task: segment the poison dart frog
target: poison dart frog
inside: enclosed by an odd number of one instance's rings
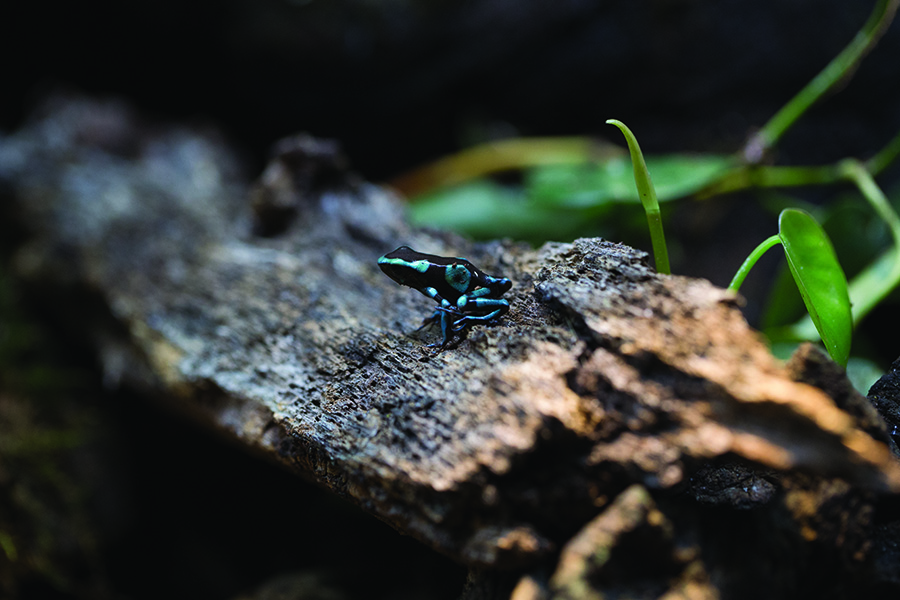
[[[384,273],[398,283],[415,289],[437,302],[438,306],[432,315],[426,319],[421,328],[440,320],[442,336],[442,343],[429,345],[445,347],[453,333],[460,332],[470,324],[489,321],[509,312],[509,302],[500,297],[512,287],[512,282],[506,278],[499,278],[486,275],[464,258],[443,257],[417,252],[407,246],[402,246],[378,259],[379,266]]]

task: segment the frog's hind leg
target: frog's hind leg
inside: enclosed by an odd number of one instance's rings
[[[497,317],[506,312],[506,311],[499,309],[489,314],[481,316],[468,316],[468,315],[454,321],[452,332],[458,332],[470,325],[479,322],[487,322]]]
[[[453,322],[453,331],[456,332],[461,330],[472,323],[479,322],[486,322],[494,319],[507,313],[509,309],[509,305],[507,301],[502,299],[479,299],[468,302],[476,308],[487,309],[495,308],[490,312],[483,315],[465,315]]]

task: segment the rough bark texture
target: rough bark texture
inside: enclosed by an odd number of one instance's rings
[[[410,229],[396,197],[345,172],[337,148],[300,136],[285,141],[252,191],[221,141],[189,131],[146,127],[123,106],[74,101],[56,104],[44,118],[0,144],[0,178],[14,201],[5,208],[33,233],[15,256],[18,274],[54,293],[78,291],[82,300],[58,302],[58,308],[97,349],[109,381],[141,386],[258,452],[280,461],[433,548],[484,573],[507,569],[532,571],[515,586],[514,598],[599,598],[611,594],[696,598],[741,595],[749,588],[768,597],[791,597],[802,584],[832,596],[863,575],[874,587],[891,578],[869,555],[876,497],[900,491],[900,470],[881,420],[835,366],[809,346],[783,367],[742,319],[736,297],[702,280],[656,275],[640,251],[594,238],[534,249],[501,241],[477,246],[447,234]],[[511,311],[492,326],[479,326],[442,352],[426,346],[439,334],[415,329],[432,308],[422,296],[385,278],[374,261],[402,243],[432,254],[465,256],[488,273],[512,278]],[[477,581],[466,594],[479,598]]]
[[[891,366],[889,371],[877,382],[869,390],[868,398],[886,422],[891,438],[895,443],[900,442],[900,359],[896,359]]]

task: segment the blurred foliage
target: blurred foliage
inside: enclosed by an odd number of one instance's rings
[[[0,269],[0,598],[41,597],[49,593],[88,597],[102,595],[103,584],[97,565],[98,552],[88,500],[88,493],[79,474],[87,445],[96,429],[92,410],[79,401],[85,392],[86,375],[65,363],[56,350],[57,344],[47,329],[22,309],[23,302],[13,281]]]
[[[410,208],[411,220],[417,224],[450,228],[477,239],[510,237],[538,244],[548,240],[561,240],[615,231],[622,222],[618,217],[640,206],[630,159],[626,154],[591,163],[580,156],[575,164],[555,164],[523,170],[521,182],[507,183],[481,178],[450,186],[439,187],[416,198]],[[646,157],[660,203],[680,199],[699,191],[729,170],[734,164],[732,157],[718,155],[673,155]]]

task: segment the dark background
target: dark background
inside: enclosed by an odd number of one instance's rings
[[[514,132],[530,135],[591,134],[610,135],[605,119],[619,118],[636,130],[646,152],[735,149],[849,42],[875,4],[856,0],[452,0],[319,1],[245,0],[127,2],[34,2],[9,3],[14,14],[2,24],[5,63],[0,128],[15,128],[45,93],[63,87],[94,95],[123,97],[153,115],[177,120],[203,118],[225,129],[258,167],[274,140],[300,130],[341,140],[362,175],[378,181],[476,140]],[[900,53],[900,35],[893,26],[847,88],[812,111],[783,143],[779,162],[816,162],[869,154],[886,142],[900,126],[896,58]]]
[[[62,91],[124,99],[154,119],[218,127],[246,158],[250,177],[259,173],[274,140],[301,130],[341,141],[355,169],[370,180],[381,181],[468,144],[506,135],[597,135],[619,139],[603,121],[616,117],[633,128],[645,152],[733,151],[848,43],[875,4],[856,0],[380,0],[238,0],[103,2],[7,2],[0,15],[0,131],[7,133],[20,126],[48,95]],[[40,569],[23,569],[17,589],[20,597],[231,597],[281,573],[293,571],[332,572],[353,597],[456,597],[463,586],[462,570],[366,516],[271,466],[252,459],[162,412],[151,402],[102,388],[91,361],[69,359],[78,341],[64,339],[40,313],[18,307],[2,316],[36,324],[40,344],[63,348],[49,359],[30,350],[7,363],[7,370],[35,363],[83,374],[75,391],[35,408],[36,422],[74,407],[90,414],[91,445],[55,459],[86,489],[82,503],[52,511],[90,523],[93,541],[73,544],[56,556],[57,579]],[[814,108],[780,144],[774,160],[782,164],[820,163],[873,154],[900,130],[900,32],[896,23],[844,90]],[[686,248],[674,268],[680,273],[705,276],[722,286],[752,246],[775,231],[775,216],[759,210],[748,196],[737,196],[677,217],[672,226]],[[893,335],[875,335],[868,344],[886,365],[898,352]],[[4,495],[0,523],[37,516]],[[893,331],[893,308],[887,306],[868,318],[881,332]],[[6,281],[3,293],[20,300],[29,294]],[[810,191],[803,199],[822,202],[833,192]],[[0,468],[0,484],[10,493],[12,480]],[[883,179],[889,189],[898,174],[895,167]],[[11,402],[7,386],[0,385],[0,402]],[[773,270],[777,260],[768,256],[762,270]],[[747,295],[764,284],[747,280]],[[694,226],[711,218],[716,226]]]

